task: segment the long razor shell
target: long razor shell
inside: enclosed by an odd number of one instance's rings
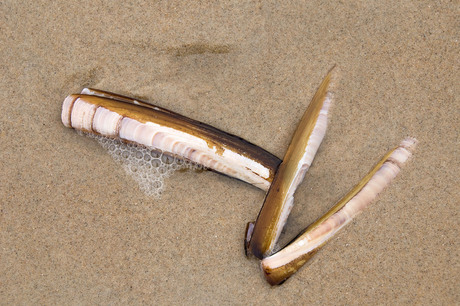
[[[262,260],[261,265],[267,280],[271,285],[276,285],[281,283],[292,275],[301,267],[332,237],[370,204],[376,197],[392,180],[399,172],[403,164],[408,160],[416,146],[416,140],[412,138],[407,138],[401,142],[400,146],[390,151],[354,188],[331,209],[327,213],[312,224],[301,234],[279,252]]]
[[[251,253],[260,259],[271,254],[291,210],[293,206],[294,194],[297,187],[302,181],[307,171],[310,166],[326,132],[328,111],[331,101],[330,93],[328,95],[328,86],[330,82],[331,74],[331,70],[322,82],[302,118],[296,130],[283,160],[275,176],[272,184],[267,194],[263,205],[254,226],[252,236],[249,242],[244,243],[248,247],[247,253]]]
[[[73,128],[86,132],[103,135],[155,149],[159,149],[167,153],[175,155],[194,162],[221,173],[249,183],[263,190],[268,190],[277,168],[281,161],[276,157],[263,149],[236,136],[224,132],[210,126],[161,108],[126,97],[100,91],[96,91],[90,95],[81,94],[68,96],[63,102],[61,118],[64,125]],[[104,98],[101,93],[108,94]]]

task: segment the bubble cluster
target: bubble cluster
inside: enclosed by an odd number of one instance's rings
[[[177,170],[189,169],[198,171],[204,169],[201,165],[166,154],[160,150],[145,147],[129,143],[125,143],[118,139],[114,139],[98,135],[88,134],[91,138],[96,139],[102,147],[106,149],[111,156],[119,163],[123,166],[124,170],[138,183],[140,188],[146,195],[158,198],[160,197],[165,188],[165,179]]]

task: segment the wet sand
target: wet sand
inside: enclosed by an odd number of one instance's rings
[[[391,1],[330,3],[298,1],[287,4],[272,2],[173,3],[68,1],[62,4],[24,1],[3,1],[0,5],[0,68],[2,72],[0,111],[0,304],[370,304],[423,304],[450,305],[459,303],[459,147],[459,6],[454,1],[436,5],[429,1],[399,4]],[[124,171],[95,141],[61,125],[60,110],[64,97],[88,86],[139,97],[242,137],[282,157],[299,120],[325,74],[336,63],[337,69],[329,129],[311,169],[296,194],[295,205],[281,240],[282,245],[326,211],[362,178],[386,151],[410,135],[420,140],[414,157],[391,184],[368,209],[322,249],[311,262],[280,287],[271,288],[263,278],[258,261],[244,258],[243,239],[246,222],[254,220],[263,202],[264,193],[244,183],[213,173],[177,173],[167,180],[165,192],[160,200],[147,197]]]

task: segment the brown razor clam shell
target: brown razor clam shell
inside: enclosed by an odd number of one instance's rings
[[[297,187],[302,181],[306,173],[312,162],[326,131],[328,109],[331,102],[331,98],[328,92],[328,88],[331,76],[332,69],[323,80],[302,118],[294,134],[291,142],[286,152],[284,159],[275,175],[273,182],[267,194],[263,205],[254,226],[252,235],[249,242],[244,243],[248,249],[245,253],[251,253],[261,259],[269,255],[272,251],[290,212],[293,206],[294,194]]]
[[[266,280],[272,285],[277,285],[282,283],[299,269],[330,239],[341,229],[366,208],[367,208],[380,192],[396,177],[404,163],[408,160],[416,146],[416,140],[412,138],[407,138],[396,148],[387,153],[367,175],[344,197],[325,214],[306,229],[289,243],[285,248],[273,255],[262,260],[261,264]]]
[[[87,90],[92,95],[69,95],[63,103],[62,118],[64,125],[86,132],[103,135],[109,137],[116,138],[161,150],[169,154],[180,156],[218,172],[247,182],[263,190],[268,190],[278,166],[281,162],[280,159],[261,148],[239,137],[226,133],[211,126],[139,100],[98,90]]]

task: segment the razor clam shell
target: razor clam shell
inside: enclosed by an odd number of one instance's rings
[[[63,102],[61,117],[64,125],[82,131],[119,139],[155,149],[159,149],[165,152],[191,161],[218,172],[247,182],[263,190],[268,190],[280,161],[277,157],[258,147],[240,138],[222,131],[210,126],[167,110],[142,102],[130,98],[104,92],[108,97],[102,97],[101,91],[97,91],[92,95],[70,95]],[[111,97],[118,97],[124,101],[116,100]]]
[[[326,132],[327,124],[328,111],[332,101],[331,94],[328,90],[332,69],[326,76],[319,87],[303,116],[296,130],[283,160],[276,174],[273,182],[267,194],[263,205],[254,226],[252,237],[249,243],[245,243],[249,248],[246,253],[250,252],[255,256],[261,259],[271,254],[293,207],[295,190],[302,181],[313,160]]]
[[[407,138],[401,142],[400,146],[389,152],[359,184],[327,213],[317,221],[310,226],[289,244],[279,252],[262,260],[261,265],[267,280],[271,285],[276,285],[281,283],[292,275],[300,268],[331,238],[341,229],[348,224],[371,203],[384,188],[396,177],[404,163],[408,160],[415,148],[416,144],[416,140],[412,138]]]

